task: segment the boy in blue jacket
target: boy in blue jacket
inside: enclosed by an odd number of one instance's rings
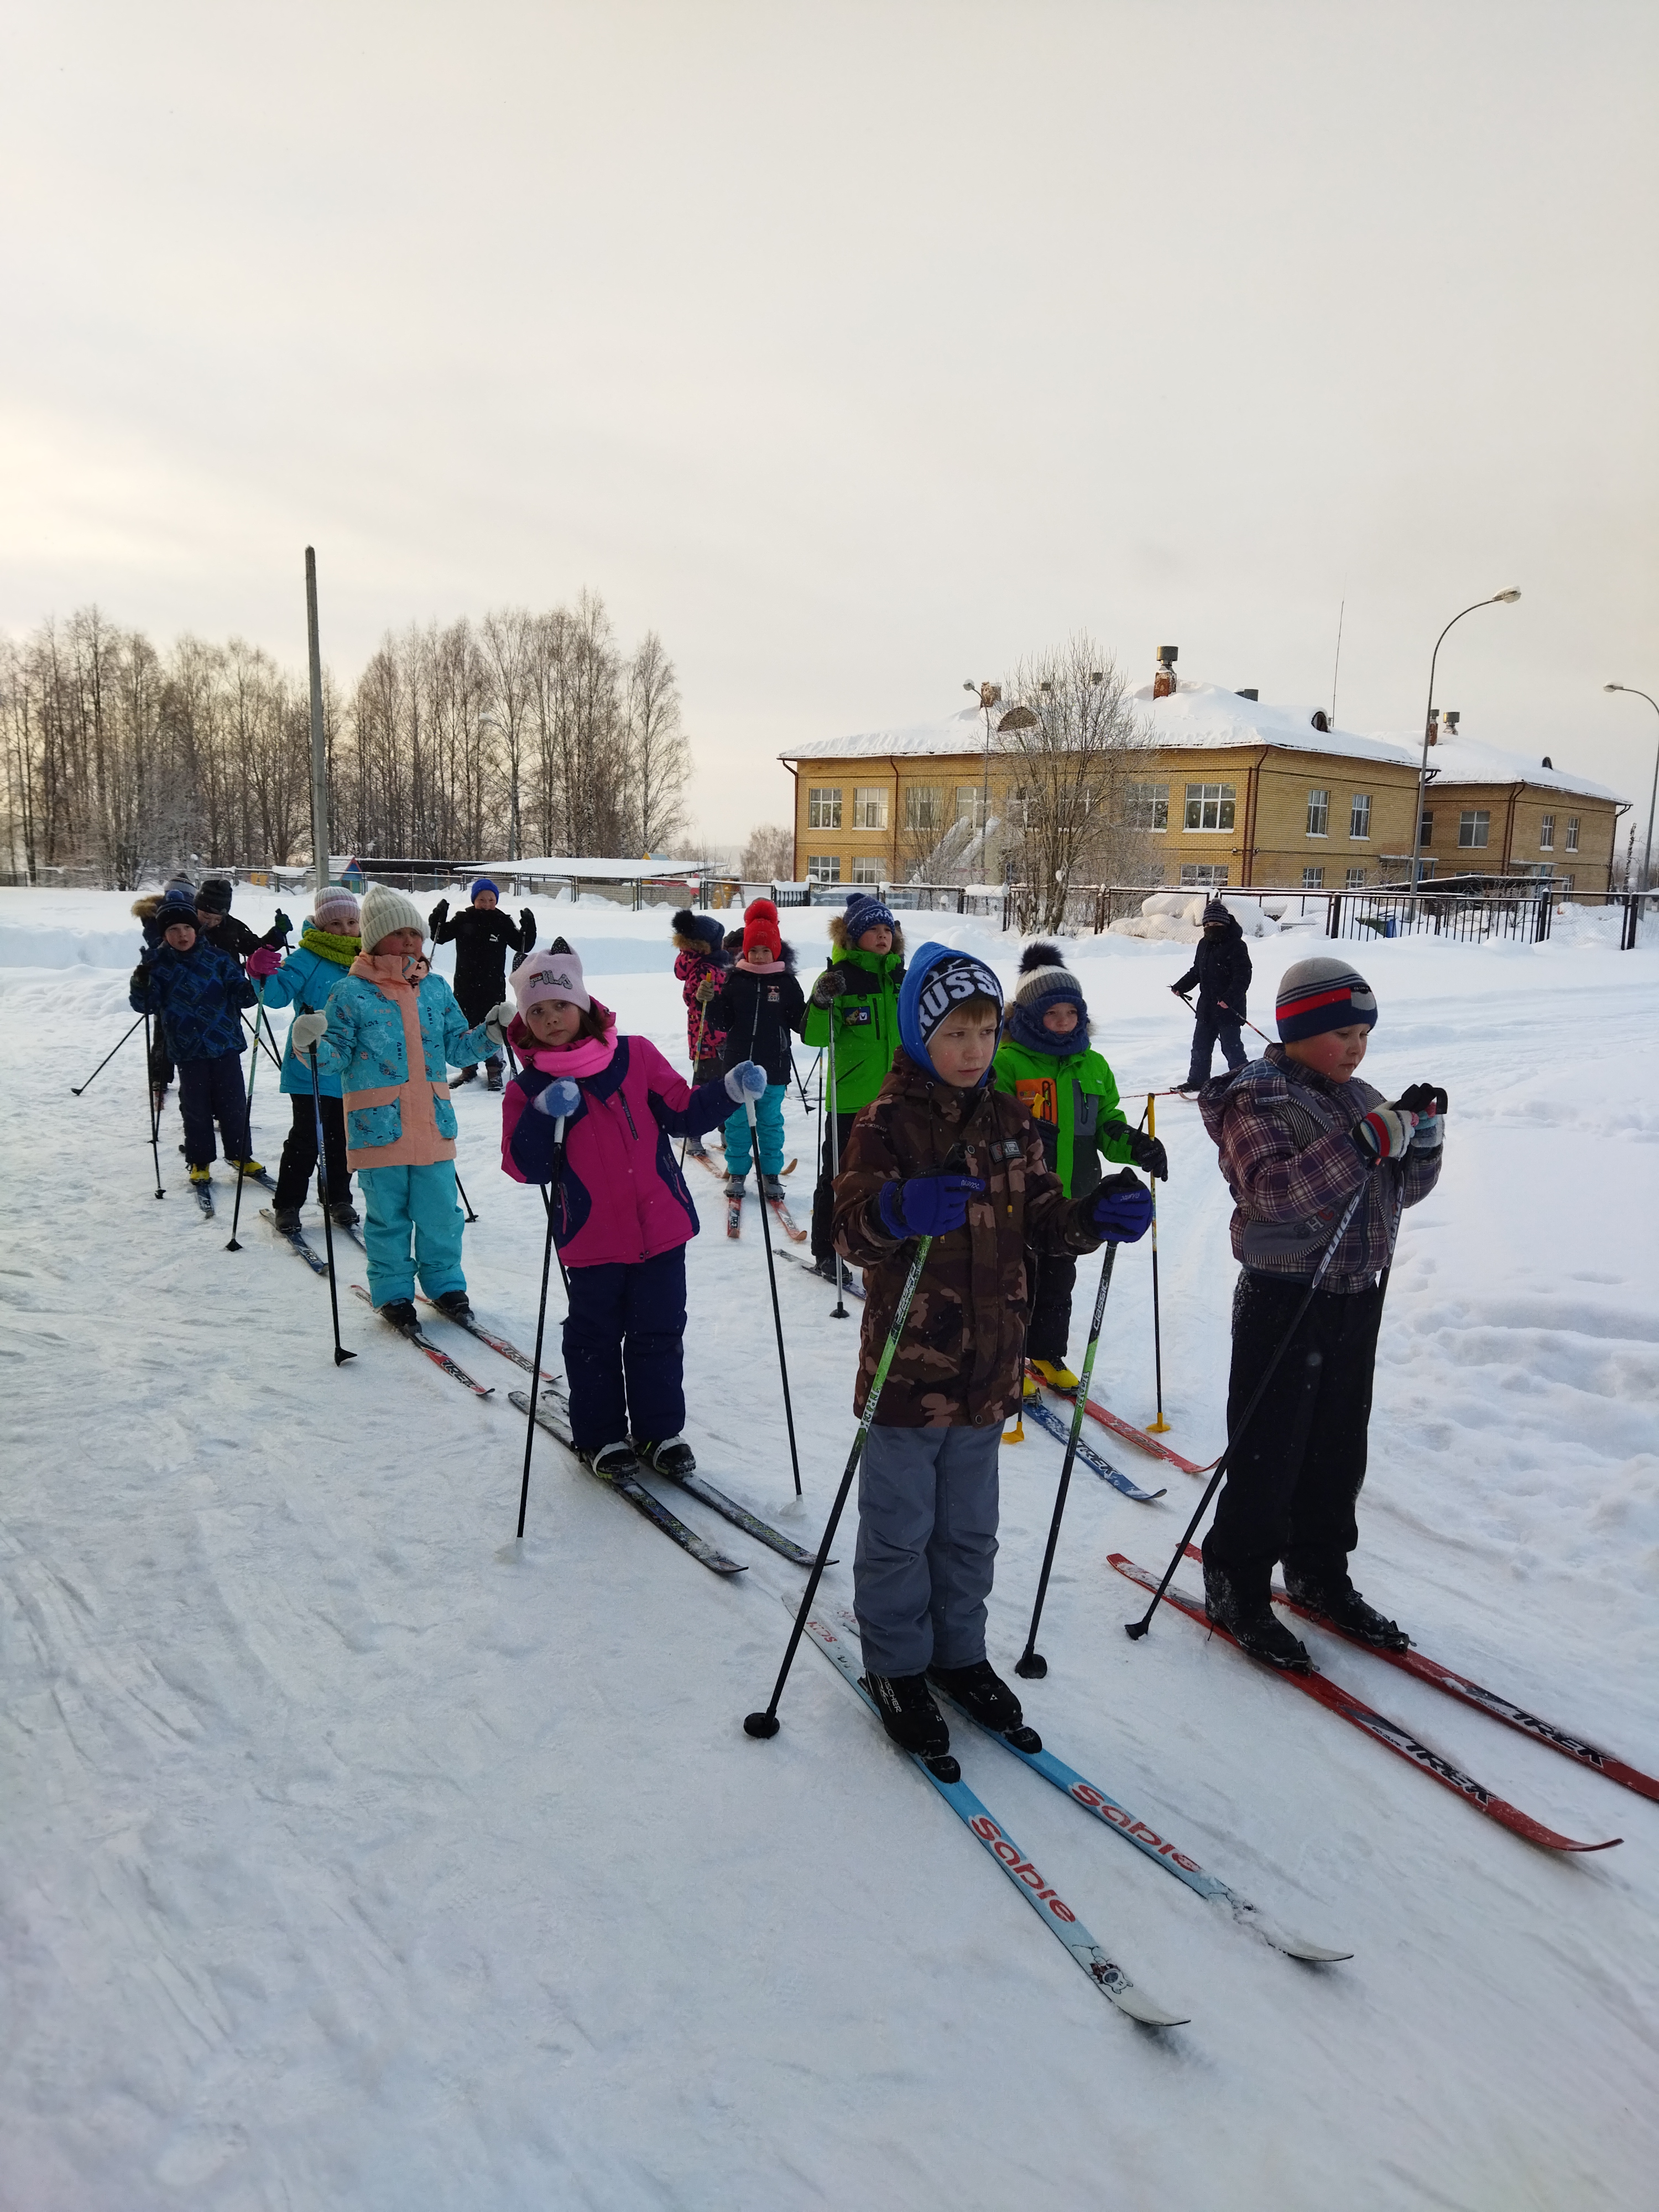
[[[135,1011],[161,1013],[178,1067],[186,1160],[191,1183],[206,1184],[216,1153],[214,1124],[216,1119],[227,1159],[242,1173],[259,1173],[259,1163],[249,1157],[248,1113],[240,1058],[243,1032],[239,1009],[255,1004],[256,994],[236,958],[201,939],[195,907],[186,894],[170,893],[150,921],[157,940],[142,957],[131,981],[130,1003]]]

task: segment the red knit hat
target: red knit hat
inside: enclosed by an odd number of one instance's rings
[[[766,948],[774,960],[781,959],[782,944],[775,905],[769,899],[757,898],[745,910],[743,939],[743,951],[745,958],[757,945]]]

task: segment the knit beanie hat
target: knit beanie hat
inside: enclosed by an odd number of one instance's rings
[[[1082,987],[1078,978],[1065,967],[1059,946],[1041,941],[1028,947],[1019,963],[1020,976],[1013,994],[1015,1003],[1039,1015],[1052,1002],[1070,1000],[1078,1006],[1080,1019],[1087,1014]]]
[[[1203,911],[1202,921],[1203,926],[1224,925],[1233,920],[1231,911],[1222,901],[1212,899],[1206,903]]]
[[[1322,955],[1295,963],[1281,977],[1275,1005],[1279,1040],[1286,1043],[1301,1041],[1358,1023],[1372,1028],[1378,1018],[1377,1001],[1365,981],[1346,961]]]
[[[333,884],[319,889],[313,899],[313,918],[319,929],[329,933],[344,936],[358,935],[361,919],[359,903],[356,896],[342,884]]]
[[[867,891],[854,890],[848,895],[845,903],[845,930],[848,942],[854,944],[866,933],[877,927],[896,927],[892,911],[877,897]]]
[[[234,888],[228,880],[222,877],[210,877],[204,879],[196,894],[196,904],[199,910],[225,915],[230,911]]]
[[[365,952],[372,952],[386,936],[395,931],[410,927],[419,932],[424,940],[427,919],[407,894],[391,886],[371,883],[360,902],[361,939]]]
[[[475,904],[481,891],[487,891],[495,896],[498,902],[500,897],[499,887],[493,880],[485,876],[481,876],[471,884],[469,896]]]
[[[182,890],[169,886],[152,918],[152,926],[159,934],[164,934],[167,929],[176,925],[186,926],[199,936],[201,929],[193,893],[187,884]]]
[[[723,948],[725,931],[719,919],[711,915],[698,915],[688,908],[677,911],[672,917],[672,929],[681,937],[702,940],[711,955],[719,955]]]
[[[560,939],[548,950],[532,952],[513,975],[511,981],[520,1017],[534,1006],[545,1001],[566,1001],[587,1012],[592,1001],[585,984],[580,957]]]
[[[990,1000],[1000,1012],[1004,999],[1000,980],[988,965],[969,954],[935,942],[922,945],[911,959],[898,995],[898,1016],[901,1040],[908,1054],[915,1063],[937,1075],[927,1048],[933,1035],[951,1011],[965,1000],[979,994]]]
[[[757,945],[767,948],[775,961],[782,957],[782,944],[775,905],[769,899],[757,898],[745,909],[743,938],[743,951],[745,958]]]

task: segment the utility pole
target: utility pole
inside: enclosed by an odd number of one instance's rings
[[[330,853],[328,799],[325,759],[315,555],[313,547],[305,550],[312,753],[311,805],[313,851],[313,889],[319,891],[329,884]]]

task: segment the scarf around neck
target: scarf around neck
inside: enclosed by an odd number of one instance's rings
[[[412,986],[411,970],[421,956],[380,954],[362,951],[350,963],[349,973],[384,988]]]
[[[1020,1046],[1034,1053],[1060,1058],[1073,1057],[1089,1050],[1091,1042],[1086,1015],[1079,1008],[1079,1019],[1071,1033],[1060,1036],[1047,1030],[1039,1013],[1018,1002],[1010,1011],[1006,1025],[1007,1034]]]
[[[532,1042],[519,1048],[522,1061],[554,1079],[563,1078],[576,1079],[598,1074],[609,1065],[617,1049],[617,1034],[613,1022],[601,1039],[584,1038],[571,1047],[551,1048]]]
[[[745,973],[755,975],[769,975],[789,972],[787,963],[781,959],[763,963],[756,963],[745,957],[734,964],[734,972],[740,974]]]
[[[343,935],[324,931],[308,921],[301,926],[301,947],[340,966],[349,968],[362,951],[360,937]]]

